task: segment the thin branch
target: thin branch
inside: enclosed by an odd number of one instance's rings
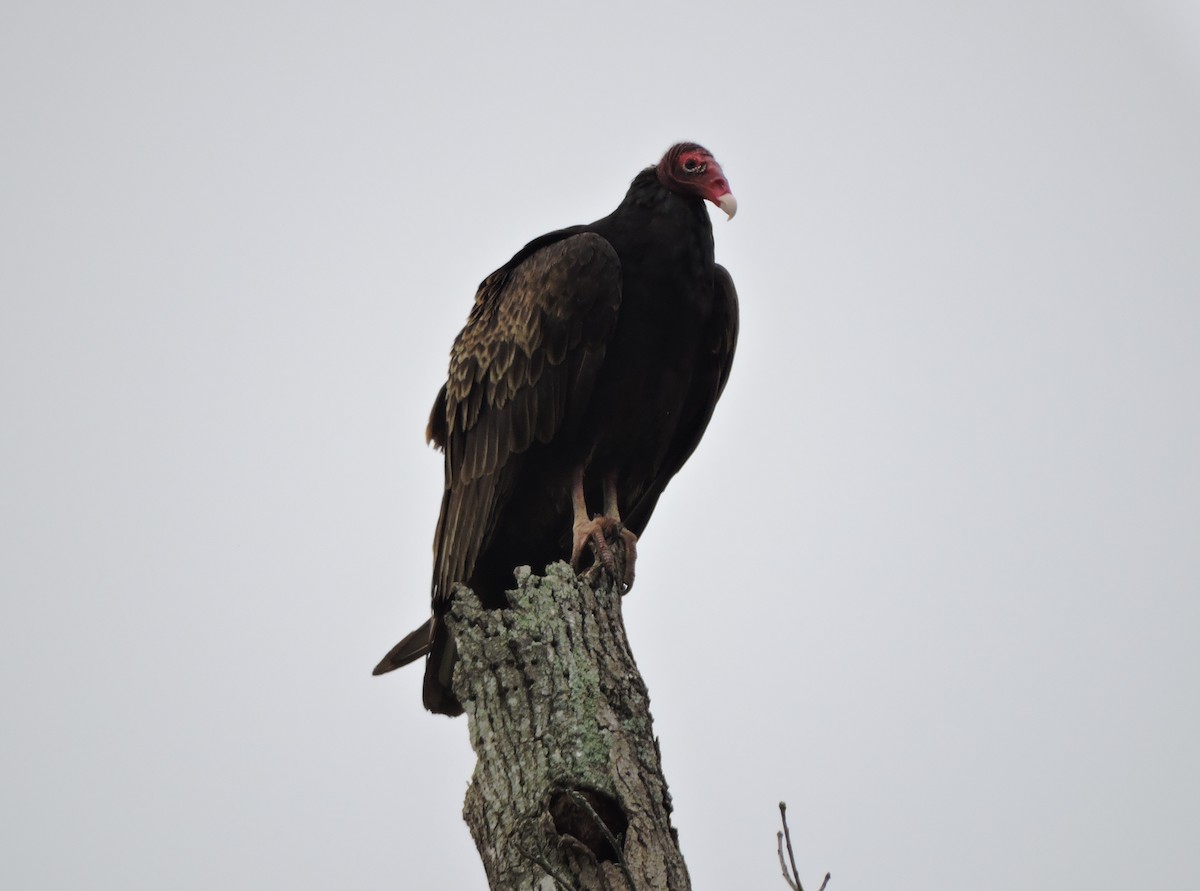
[[[777,851],[782,875],[790,888],[794,891],[800,891],[797,884],[793,880],[788,871],[787,863],[784,858],[783,845],[784,833],[781,831],[777,833]]]
[[[794,856],[793,848],[786,816],[786,802],[780,801],[779,806],[790,865],[792,874],[794,878],[794,886],[795,891],[803,891]]]
[[[783,828],[782,832],[777,832],[777,852],[783,877],[792,891],[803,891],[797,868],[786,815],[786,803],[781,801],[779,807]],[[830,880],[831,874],[827,872],[818,891],[824,891]],[[789,874],[788,863],[784,857],[784,847],[785,840],[792,874]]]
[[[587,799],[575,789],[567,790],[568,795],[577,804],[584,808],[599,828],[613,849],[619,865],[631,891],[636,891],[636,886],[632,875],[626,863],[623,852],[623,844],[618,841],[605,822],[598,814]]]
[[[555,871],[551,864],[544,858],[530,851],[520,844],[515,842],[514,846],[515,850],[542,869],[554,882],[557,887],[563,891],[577,891],[577,885],[573,882],[569,884],[562,879]]]

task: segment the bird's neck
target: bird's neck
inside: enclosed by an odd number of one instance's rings
[[[669,254],[681,251],[691,253],[697,251],[708,264],[712,264],[714,247],[711,224],[703,199],[698,196],[680,195],[663,186],[657,176],[655,168],[648,167],[636,176],[622,202],[612,214],[597,224],[597,230],[609,237],[622,254],[621,247],[616,244],[625,232],[638,232],[643,246],[649,248],[652,243]]]

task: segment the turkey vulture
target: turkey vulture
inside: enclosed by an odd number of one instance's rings
[[[431,619],[396,645],[373,670],[379,675],[428,655],[422,696],[427,710],[454,716],[463,710],[449,689],[456,648],[443,620],[456,582],[470,586],[488,608],[503,608],[516,566],[529,565],[536,570],[568,555],[577,568],[589,546],[598,564],[628,587],[633,581],[635,545],[666,485],[696,448],[728,378],[738,330],[738,303],[730,274],[714,261],[713,236],[705,199],[733,217],[737,206],[719,163],[699,144],[681,143],[669,149],[658,164],[639,172],[616,211],[591,224],[564,228],[531,241],[480,284],[468,320],[452,346],[448,378],[435,400],[425,437],[445,452],[445,487],[435,534]]]

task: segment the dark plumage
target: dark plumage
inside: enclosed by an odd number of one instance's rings
[[[431,618],[389,652],[374,670],[379,675],[428,654],[423,697],[428,710],[453,716],[463,711],[449,690],[455,647],[443,621],[456,582],[471,587],[487,607],[502,608],[516,566],[531,565],[536,570],[569,554],[577,567],[585,547],[590,546],[602,567],[632,584],[636,537],[641,535],[664,488],[697,446],[726,382],[739,329],[737,299],[730,275],[714,261],[713,238],[705,199],[733,215],[737,206],[719,165],[703,147],[685,142],[671,148],[657,166],[639,172],[617,210],[592,224],[559,230],[535,239],[481,283],[467,322],[453,344],[448,379],[436,398],[426,437],[445,452],[445,489],[435,535]]]

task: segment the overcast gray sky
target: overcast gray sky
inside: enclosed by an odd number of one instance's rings
[[[1200,885],[1200,471],[1200,13],[1187,2],[1006,2],[427,5],[380,3],[7,4],[0,16],[0,401],[0,665],[3,669],[0,887],[18,889],[485,888],[485,879],[459,810],[473,763],[465,725],[421,710],[419,668],[371,679],[374,661],[424,616],[442,463],[422,442],[427,413],[478,281],[536,234],[607,214],[636,172],[681,138],[704,143],[721,162],[741,205],[732,223],[714,215],[718,255],[738,284],[744,322],[732,379],[703,445],[669,490],[645,536],[625,619],[649,688],[683,850],[698,889],[782,889],[774,848],[778,800],[788,800],[804,880],[833,871],[832,889],[1184,888]]]

